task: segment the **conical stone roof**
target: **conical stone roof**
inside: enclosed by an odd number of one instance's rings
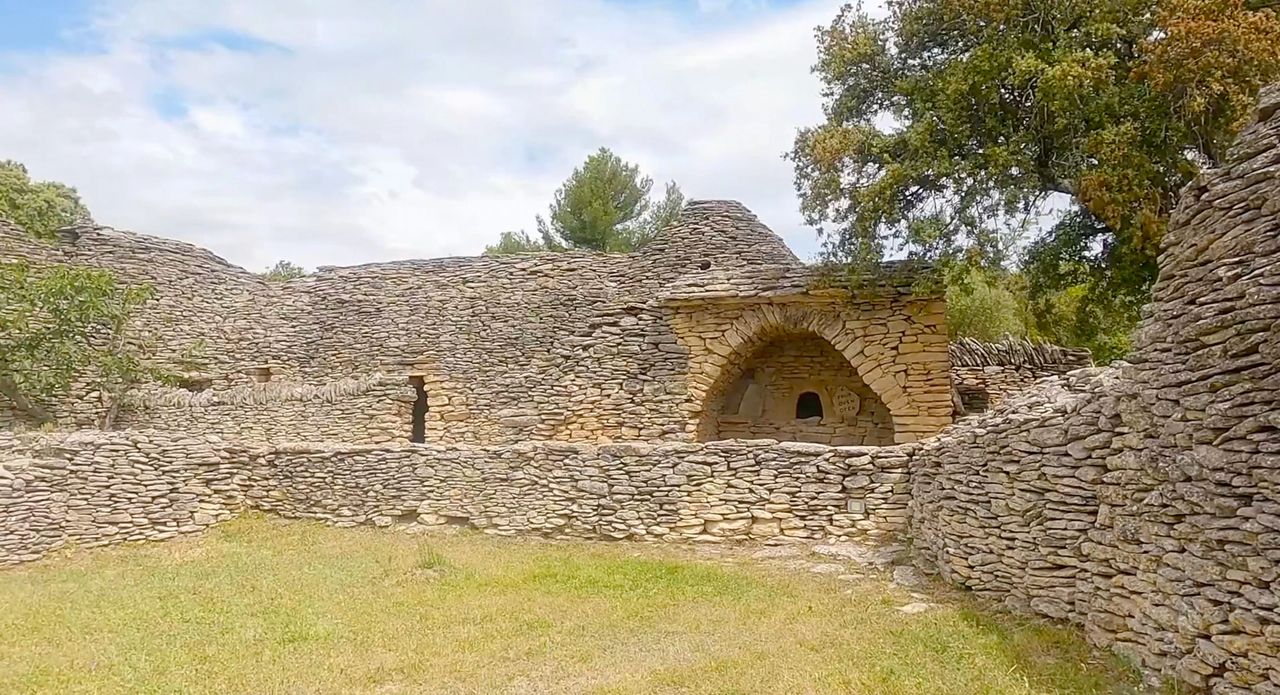
[[[684,265],[708,262],[718,270],[759,266],[779,268],[797,268],[803,265],[781,238],[766,226],[740,202],[731,200],[695,200],[688,203],[675,223],[662,230],[641,249],[641,254],[658,262]]]

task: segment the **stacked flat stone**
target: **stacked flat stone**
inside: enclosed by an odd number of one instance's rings
[[[724,399],[731,393],[723,393],[712,407],[723,414],[707,424],[717,430],[703,434],[705,439],[775,439],[839,445],[886,445],[894,442],[893,422],[888,409],[862,381],[847,359],[822,338],[815,335],[806,338],[793,338],[778,340],[766,345],[733,373],[743,373],[743,390],[748,383],[757,386],[764,396],[760,405],[763,418],[743,415],[739,408],[725,407]],[[818,422],[794,419],[794,409],[799,393],[812,392],[819,396],[824,412]],[[841,387],[858,398],[861,407],[855,418],[843,418],[832,399]]]
[[[172,433],[113,435],[94,432],[53,435],[25,435],[18,437],[0,432],[0,565],[34,560],[69,543],[87,547],[131,541],[160,540],[200,530],[228,518],[241,508],[244,448],[212,437],[176,437]]]
[[[1280,692],[1280,184],[1280,92],[1266,89],[1255,118],[1220,170],[1206,172],[1188,187],[1171,221],[1153,294],[1130,362],[1049,377],[993,409],[916,443],[935,422],[947,356],[940,302],[850,297],[836,308],[813,296],[771,302],[646,299],[624,290],[604,268],[636,262],[633,257],[479,259],[467,268],[547,283],[582,282],[559,310],[532,293],[522,305],[552,311],[569,333],[550,332],[519,346],[538,360],[501,364],[521,377],[500,383],[519,390],[523,408],[500,416],[468,390],[443,388],[432,406],[455,418],[460,439],[487,436],[490,417],[539,439],[600,432],[645,438],[659,425],[661,435],[693,435],[753,354],[781,335],[817,335],[841,355],[892,413],[898,447],[848,447],[755,441],[601,444],[559,441],[353,445],[253,444],[165,431],[0,435],[0,564],[30,560],[66,543],[95,544],[166,537],[202,528],[247,506],[342,524],[465,523],[496,533],[536,533],[565,538],[752,539],[878,538],[907,528],[917,557],[947,579],[1009,606],[1080,624],[1093,642],[1126,653],[1146,669],[1222,695]],[[450,263],[426,263],[403,277],[395,265],[339,270],[271,290],[300,303],[263,304],[303,328],[263,342],[290,357],[310,339],[330,351],[282,365],[300,375],[330,374],[362,353],[356,347],[398,321],[436,337],[403,308],[436,306],[376,302],[388,288],[421,289],[426,267],[445,275]],[[516,334],[494,326],[488,279],[469,286],[461,274],[452,302],[472,301],[451,333],[465,349],[502,335],[500,356]],[[236,407],[255,401],[337,403],[339,393],[321,386],[310,391],[263,388],[241,397],[208,395],[208,407]],[[776,246],[715,258],[742,267],[781,260]],[[391,347],[372,343],[374,355],[424,354],[413,333]],[[377,378],[346,377],[353,397],[383,388]],[[616,351],[648,360],[639,373],[606,358]],[[667,239],[655,248],[685,263],[680,244]],[[737,212],[712,204],[694,212],[737,219]],[[685,231],[712,235],[717,225],[700,223]],[[607,375],[589,382],[579,364]],[[690,417],[656,416],[672,405]],[[546,414],[563,410],[565,418],[549,426]],[[200,303],[170,286],[195,311]],[[501,376],[478,366],[470,376]],[[577,397],[597,410],[568,406]],[[194,396],[178,406],[201,407]]]
[[[1066,348],[1051,344],[1010,337],[996,342],[987,342],[967,337],[959,337],[950,342],[948,348],[952,365],[957,367],[1022,366],[1040,368],[1069,370],[1092,366],[1092,356],[1087,348]]]
[[[1045,343],[1034,343],[1023,339],[1009,338],[995,342],[988,342],[962,337],[951,341],[948,347],[952,380],[964,413],[982,412],[998,405],[1010,396],[1024,390],[1042,378],[1063,374],[1076,369],[1092,366],[1092,356],[1089,350],[1080,348],[1067,348]]]
[[[116,426],[125,429],[156,429],[213,435],[245,443],[294,442],[354,442],[382,444],[405,441],[405,424],[409,422],[417,392],[402,378],[375,374],[364,378],[340,380],[317,385],[282,382],[253,383],[222,389],[195,392],[153,385],[142,388],[128,395]]]
[[[158,540],[203,529],[247,507],[268,510],[285,516],[319,519],[340,525],[463,524],[495,534],[532,533],[558,538],[717,541],[843,538],[878,539],[904,530],[909,493],[908,457],[895,448],[841,447],[771,441],[602,445],[544,442],[489,447],[443,444],[381,446],[304,444],[250,447],[216,436],[178,438],[166,432],[129,431],[7,435],[0,439],[0,565],[30,561],[67,544],[87,546],[135,540]]]
[[[487,444],[542,440],[573,441],[691,441],[716,414],[706,407],[727,367],[745,361],[754,347],[782,324],[806,334],[819,323],[827,340],[838,340],[866,383],[891,412],[901,442],[929,434],[950,423],[945,335],[940,299],[888,287],[853,302],[828,291],[810,293],[806,284],[813,274],[748,209],[733,201],[693,201],[676,222],[638,252],[629,254],[553,253],[406,261],[324,269],[303,278],[272,284],[189,244],[100,228],[71,229],[58,245],[46,245],[0,222],[0,262],[25,259],[41,264],[68,263],[110,268],[123,282],[152,284],[157,298],[142,309],[135,331],[151,340],[158,365],[180,373],[193,354],[204,358],[198,369],[214,392],[252,386],[255,370],[301,390],[381,375],[421,378],[429,399],[425,428],[427,441]],[[198,414],[204,401],[183,402],[153,384],[121,421],[129,426],[185,429],[184,422],[234,417],[249,437],[295,429],[295,440],[324,429],[324,402],[311,417],[301,408],[227,409]],[[412,431],[411,407],[369,391],[349,394],[345,409],[401,418],[397,435],[407,441]],[[95,426],[104,409],[100,397],[77,385],[68,400],[52,408],[65,426]],[[348,441],[371,443],[386,441],[380,424],[366,439],[357,426]],[[762,310],[775,305],[789,307],[785,318]],[[14,422],[12,413],[0,406],[0,426]]]
[[[1058,377],[922,445],[913,458],[911,533],[916,548],[950,580],[1013,605],[1082,624],[1093,641],[1127,653],[1147,668],[1220,694],[1280,693],[1280,369],[1280,86],[1265,90],[1254,123],[1243,132],[1224,168],[1204,173],[1185,189],[1164,242],[1159,278],[1136,341],[1133,364]]]

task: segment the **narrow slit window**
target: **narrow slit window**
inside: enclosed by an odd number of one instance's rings
[[[423,377],[419,376],[410,377],[410,381],[416,392],[416,396],[412,411],[411,434],[410,439],[411,443],[425,443],[425,420],[428,410],[427,394]]]
[[[795,415],[796,419],[820,418],[823,417],[823,408],[821,399],[817,393],[810,391],[800,393],[796,402]]]

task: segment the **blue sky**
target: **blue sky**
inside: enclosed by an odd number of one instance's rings
[[[818,87],[808,70],[814,59],[813,29],[833,19],[840,3],[826,0],[485,0],[468,3],[324,0],[0,0],[0,157],[23,161],[35,176],[76,185],[100,223],[199,243],[237,263],[257,270],[282,257],[312,266],[476,253],[507,229],[531,228],[563,178],[594,148],[609,146],[658,181],[676,180],[690,197],[742,199],[804,257],[816,252],[815,234],[800,223],[789,166],[781,157],[799,128],[820,119]]]
[[[50,0],[46,1],[20,0],[0,0],[0,17],[5,18],[0,24],[0,47],[7,51],[43,51],[72,48],[79,42],[75,36],[78,31],[88,27],[91,5],[88,0]]]

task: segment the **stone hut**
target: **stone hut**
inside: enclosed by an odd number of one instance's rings
[[[130,432],[0,433],[0,566],[34,560],[59,547],[161,539],[196,532],[249,508],[345,525],[464,524],[492,533],[572,538],[723,541],[909,537],[913,559],[948,581],[1012,608],[1073,622],[1096,644],[1127,655],[1151,675],[1167,676],[1216,695],[1280,691],[1280,90],[1270,87],[1222,168],[1204,172],[1185,189],[1163,242],[1159,274],[1129,362],[1049,376],[1013,397],[1008,386],[1088,359],[1084,355],[1037,348],[956,345],[954,381],[1002,403],[927,438],[949,420],[953,408],[941,301],[890,282],[863,293],[814,288],[812,272],[736,203],[695,202],[678,223],[638,254],[573,254],[422,261],[336,269],[275,286],[186,244],[99,229],[83,229],[48,247],[0,225],[0,259],[98,264],[159,289],[139,321],[139,334],[155,337],[156,360],[202,365],[187,389],[144,388],[129,405]],[[68,426],[100,407],[88,393],[57,408]],[[886,442],[896,446],[829,446],[772,439]]]
[[[34,241],[13,227],[0,226],[0,260],[91,265],[111,269],[122,281],[150,283],[157,295],[142,311],[136,326],[162,367],[184,376],[183,387],[144,386],[129,400],[120,424],[130,427],[223,433],[242,439],[379,443],[397,441],[498,444],[526,441],[704,441],[734,438],[763,438],[843,445],[883,445],[916,441],[950,424],[952,408],[944,307],[940,297],[915,293],[909,275],[854,292],[817,284],[817,270],[801,263],[775,234],[737,201],[694,201],[677,221],[639,251],[627,254],[569,253],[434,259],[322,268],[309,277],[273,284],[193,245],[98,227],[66,231],[54,246]],[[67,425],[92,425],[103,409],[96,393],[82,393],[56,410]]]

